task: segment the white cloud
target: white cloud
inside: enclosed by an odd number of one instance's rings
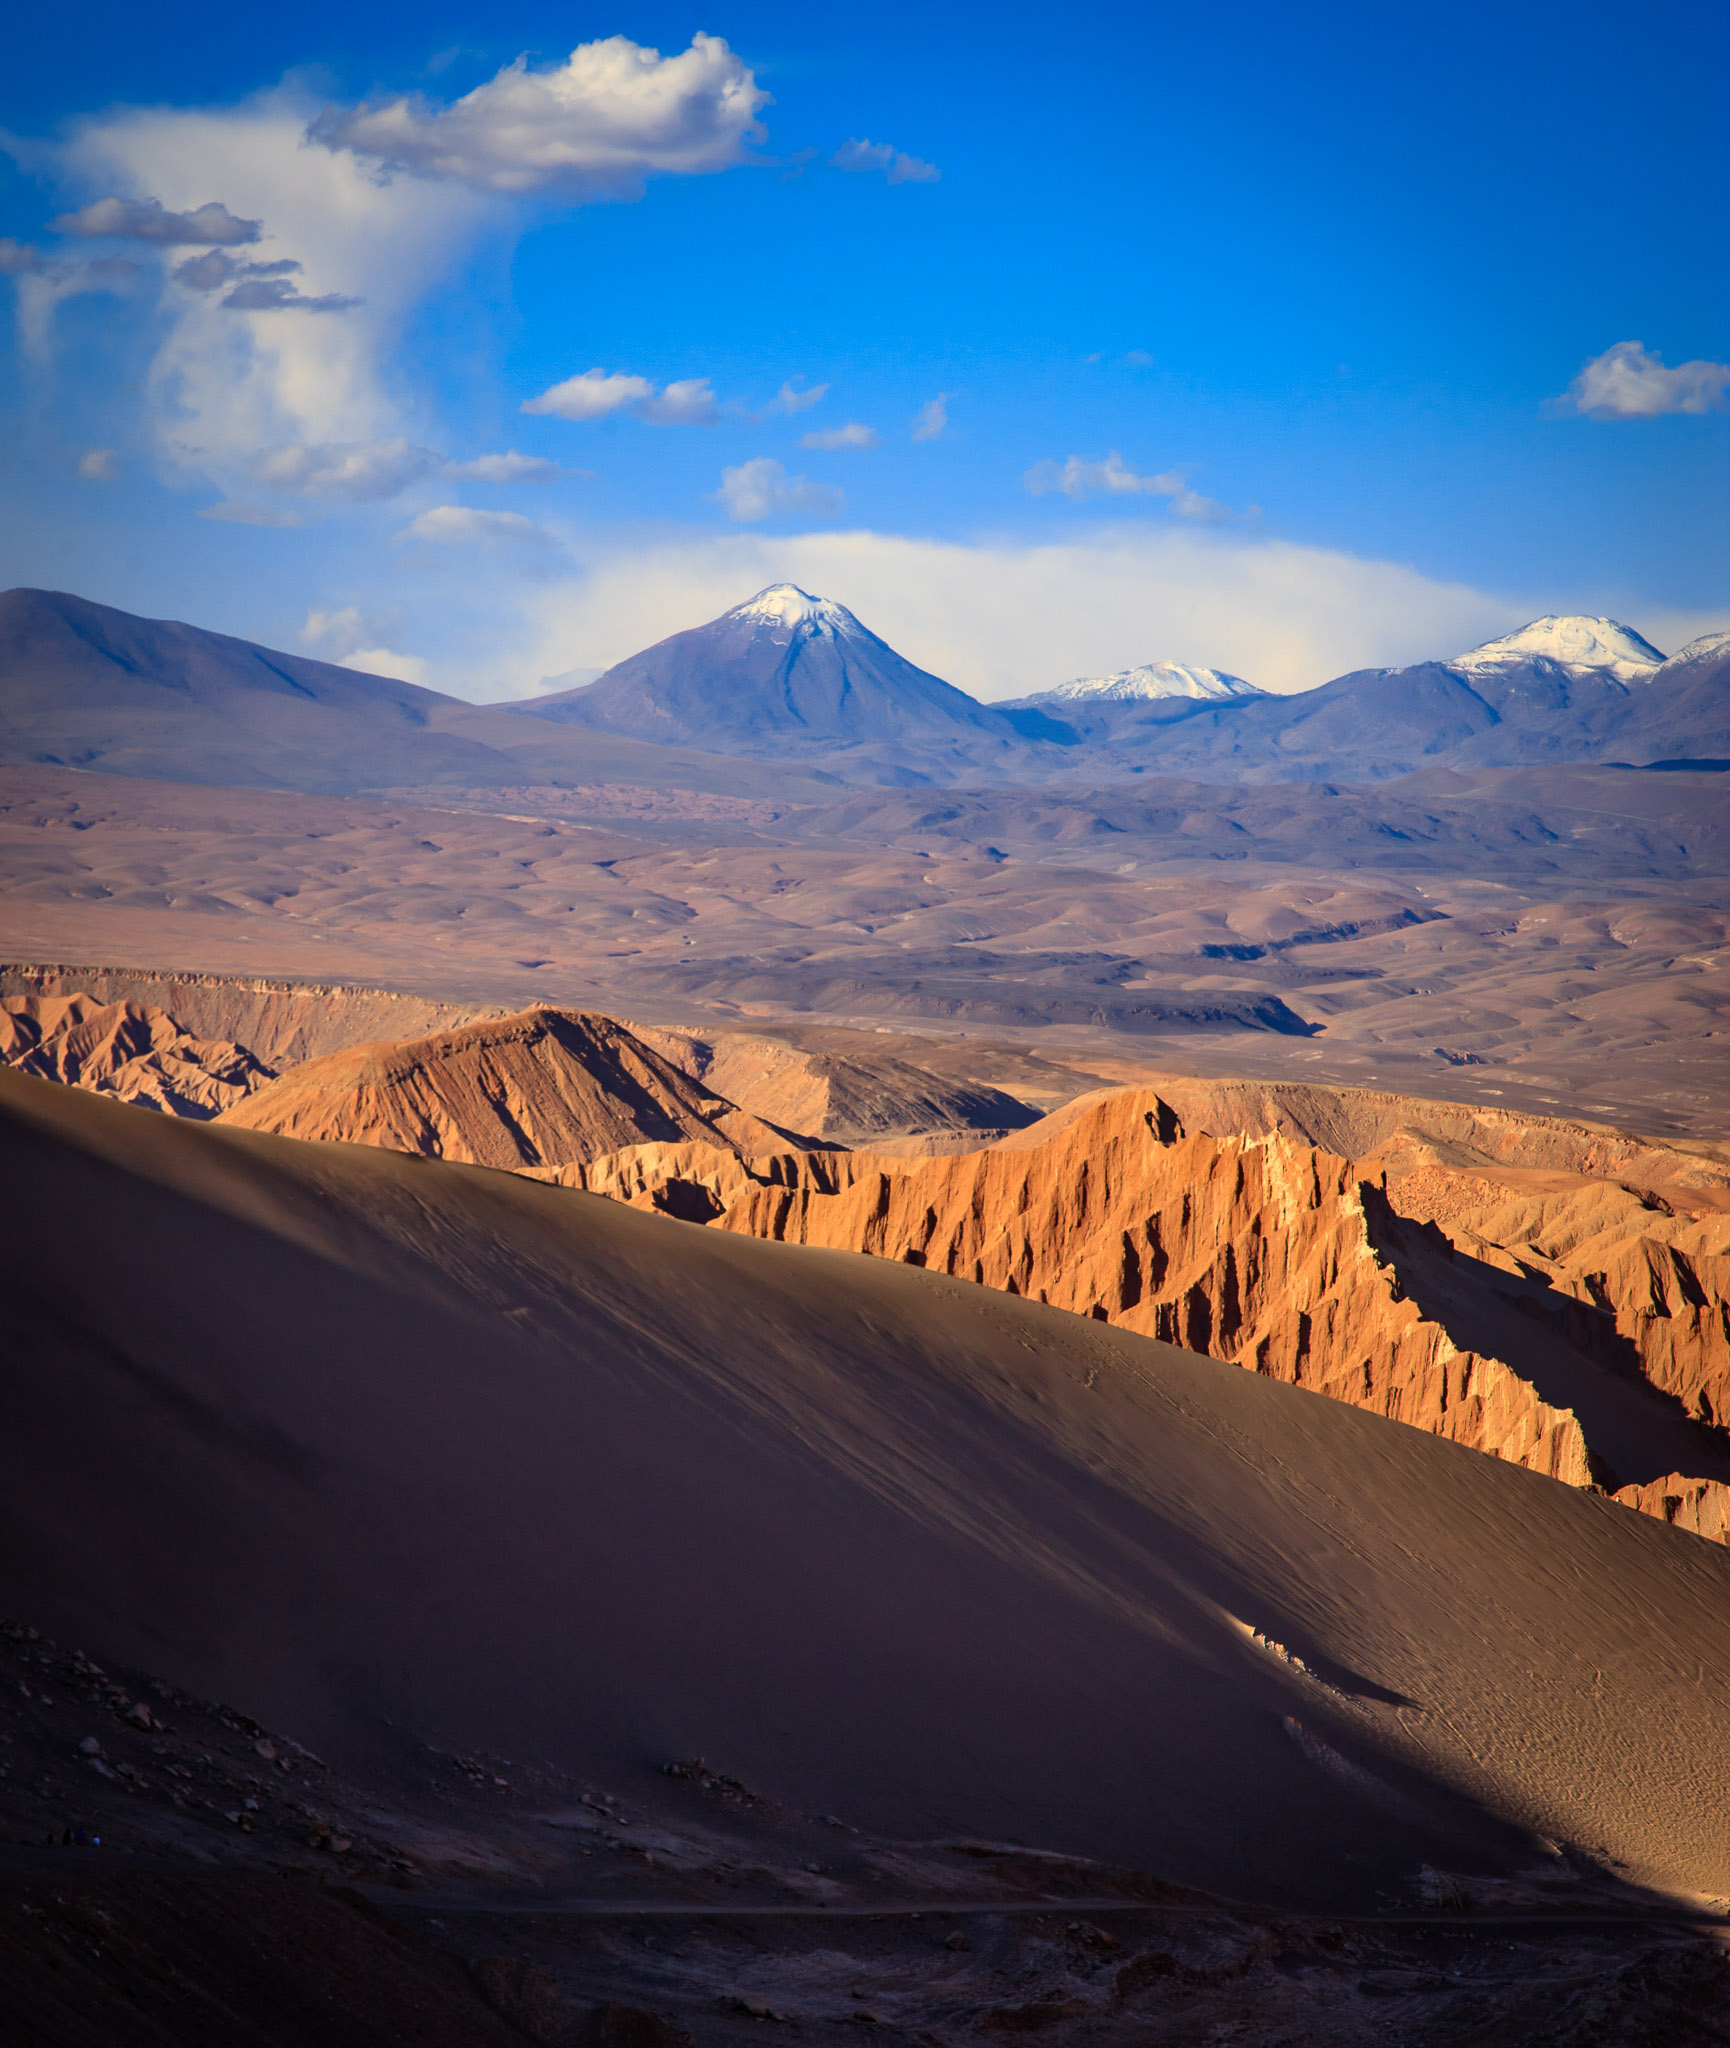
[[[1115,450],[1102,461],[1090,461],[1071,454],[1062,465],[1050,459],[1035,464],[1023,475],[1024,486],[1035,497],[1057,491],[1077,501],[1090,494],[1159,496],[1168,499],[1179,517],[1199,523],[1220,523],[1233,517],[1229,507],[1190,489],[1185,474],[1174,470],[1146,477],[1129,470]]]
[[[522,404],[521,410],[526,414],[553,415],[580,423],[599,419],[624,410],[649,423],[660,425],[714,425],[720,417],[716,398],[707,378],[679,379],[658,390],[651,381],[638,375],[593,368],[563,381]]]
[[[827,382],[804,389],[796,389],[791,381],[785,381],[769,409],[783,411],[789,415],[795,415],[816,405],[825,397],[830,388]]]
[[[743,161],[746,145],[762,138],[757,115],[769,99],[723,39],[699,32],[686,51],[667,58],[620,35],[578,46],[563,64],[532,70],[525,56],[452,105],[436,107],[419,95],[402,96],[350,110],[330,108],[311,125],[310,139],[430,179],[455,180],[494,194],[546,193],[572,201],[637,196],[647,174],[716,172]]]
[[[691,378],[668,383],[659,393],[644,399],[631,407],[636,417],[655,425],[713,425],[719,417],[715,395],[706,378]]]
[[[82,454],[77,465],[77,474],[84,479],[103,481],[115,480],[121,473],[118,452],[111,448],[94,448]]]
[[[0,274],[18,276],[38,274],[46,267],[47,260],[40,249],[32,245],[21,243],[10,237],[0,237]]]
[[[525,483],[547,484],[567,478],[588,476],[591,472],[570,468],[550,460],[510,451],[480,456],[463,462],[447,462],[440,473],[453,479],[478,481],[502,485]]]
[[[189,211],[171,212],[157,198],[131,199],[109,196],[49,223],[54,232],[90,238],[102,237],[128,239],[164,246],[205,246],[226,247],[257,242],[262,231],[261,220],[236,218],[222,203],[211,201]]]
[[[911,438],[916,441],[927,441],[940,438],[948,426],[947,404],[950,394],[940,393],[922,407],[914,419],[911,430]]]
[[[873,428],[854,422],[833,428],[808,432],[801,439],[801,445],[808,448],[824,450],[836,450],[870,448],[879,445],[880,438]]]
[[[723,469],[721,488],[715,495],[731,520],[743,523],[758,522],[780,512],[803,512],[826,518],[839,515],[844,497],[838,487],[816,484],[802,476],[789,476],[781,462],[762,456],[738,466]]]
[[[581,577],[542,586],[512,608],[531,628],[510,663],[517,689],[581,661],[606,667],[671,632],[702,623],[761,587],[784,580],[836,599],[918,664],[987,699],[1025,694],[1067,679],[1165,657],[1225,669],[1278,692],[1306,688],[1353,669],[1422,660],[1476,644],[1556,607],[1551,592],[1529,592],[1511,602],[1465,586],[1438,582],[1400,565],[1257,538],[1138,523],[1106,525],[1054,544],[942,542],[867,531],[692,536],[655,546],[602,553],[585,560]]]
[[[429,664],[422,658],[395,650],[384,642],[399,630],[400,620],[393,614],[380,615],[352,606],[327,610],[311,609],[298,635],[302,648],[309,652],[355,671],[423,684]]]
[[[62,300],[85,293],[100,292],[123,295],[135,290],[147,274],[140,265],[120,256],[91,261],[70,261],[11,238],[0,238],[0,274],[16,278],[18,328],[25,353],[40,359],[48,354],[54,310]]]
[[[545,531],[523,515],[506,511],[481,510],[445,504],[422,512],[398,535],[398,539],[411,539],[440,545],[473,546],[519,545],[546,542]]]
[[[1697,414],[1724,409],[1730,384],[1730,365],[1698,359],[1670,367],[1637,340],[1618,342],[1584,366],[1559,404],[1561,409],[1600,419],[1648,418],[1671,413]]]
[[[873,143],[866,139],[848,139],[830,160],[833,167],[850,172],[884,171],[891,185],[911,182],[936,182],[942,175],[936,165],[901,152],[890,145]]]
[[[578,422],[601,418],[653,396],[654,386],[644,377],[625,373],[610,373],[596,367],[558,383],[521,405],[525,414],[552,415]]]
[[[298,528],[306,523],[301,514],[290,509],[265,507],[238,501],[224,501],[200,510],[196,515],[207,520],[266,528]]]
[[[397,437],[370,443],[321,444],[281,447],[257,457],[251,466],[252,481],[289,494],[339,501],[366,502],[390,497],[439,466],[441,458],[436,452]]]
[[[144,381],[144,402],[159,449],[171,461],[235,490],[259,452],[294,445],[365,444],[400,437],[405,422],[387,372],[408,316],[437,279],[484,229],[499,227],[499,206],[459,187],[383,177],[350,154],[305,146],[309,103],[286,89],[221,109],[129,108],[83,121],[42,158],[69,183],[102,193],[153,197],[167,214],[196,220],[216,191],[232,219],[260,223],[258,267],[224,273],[196,255],[176,283],[160,272],[167,329]],[[225,307],[223,287],[270,280],[294,277],[292,292],[245,293]],[[321,309],[342,318],[282,318]],[[366,304],[339,308],[330,301],[363,297]]]

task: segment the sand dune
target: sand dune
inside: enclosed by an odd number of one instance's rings
[[[230,1124],[302,1138],[365,1144],[492,1167],[548,1166],[587,1159],[642,1140],[699,1141],[763,1152],[806,1142],[703,1088],[610,1018],[538,1008],[406,1042],[366,1045],[307,1062],[226,1113]]]
[[[665,1757],[698,1754],[803,1810],[914,1838],[976,1833],[1095,1854],[1235,1894],[1315,1903],[1389,1896],[1421,1866],[1509,1868],[1543,1857],[1535,1836],[1575,1845],[1641,1883],[1693,1893],[1730,1890],[1721,1814],[1730,1785],[1730,1555],[1537,1474],[1145,1338],[911,1268],[698,1230],[502,1173],[161,1118],[19,1076],[0,1075],[7,1430],[0,1451],[0,1592],[62,1637],[236,1705],[328,1754],[424,1774],[423,1741],[555,1759],[623,1784]]]

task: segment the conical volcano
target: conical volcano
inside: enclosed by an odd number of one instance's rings
[[[779,583],[702,626],[673,635],[610,669],[592,684],[523,706],[534,715],[635,738],[725,752],[788,753],[902,742],[926,745],[979,737],[1014,741],[1016,731],[1001,714],[904,659],[840,604]]]

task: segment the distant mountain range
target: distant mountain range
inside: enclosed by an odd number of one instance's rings
[[[1274,696],[1222,671],[1158,663],[1073,682],[1010,704],[985,704],[905,660],[840,604],[779,584],[703,626],[674,635],[577,688],[507,706],[483,706],[174,622],[145,620],[68,594],[19,589],[0,595],[0,758],[161,779],[337,794],[383,790],[632,784],[797,802],[822,800],[844,786],[1104,785],[1147,773],[1203,783],[1375,782],[1438,766],[1465,771],[1585,762],[1643,765],[1730,761],[1730,634],[1707,635],[1669,658],[1614,620],[1552,616],[1448,660],[1355,672],[1298,695]]]

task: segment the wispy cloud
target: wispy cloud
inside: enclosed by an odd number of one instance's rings
[[[936,165],[900,151],[890,145],[851,138],[842,144],[830,161],[833,167],[849,172],[883,172],[890,184],[937,182],[942,174]]]
[[[815,406],[825,397],[830,388],[827,382],[804,389],[796,389],[792,382],[785,381],[776,398],[767,410],[778,410],[793,415]]]
[[[196,516],[212,521],[264,528],[297,528],[307,523],[299,512],[286,508],[261,506],[240,501],[223,501],[214,505],[200,509]]]
[[[438,107],[420,93],[384,99],[351,109],[329,108],[310,125],[309,139],[424,178],[452,180],[498,195],[543,194],[572,202],[637,195],[649,174],[717,172],[743,160],[747,145],[763,137],[757,115],[768,99],[749,70],[720,37],[698,33],[686,51],[667,58],[620,35],[578,46],[562,64],[532,69],[524,56],[456,102]]]
[[[874,429],[861,423],[854,422],[832,428],[807,432],[801,438],[801,445],[811,449],[832,451],[870,448],[879,445],[880,437]]]
[[[568,478],[590,476],[592,472],[568,467],[550,460],[510,451],[479,456],[463,462],[447,462],[441,473],[453,479],[478,481],[502,485],[529,483],[548,484]]]
[[[423,658],[397,650],[388,643],[401,632],[401,617],[395,612],[379,613],[353,606],[309,611],[298,638],[305,651],[350,669],[419,684],[424,682],[429,665]]]
[[[1035,496],[1056,492],[1078,501],[1094,493],[1111,496],[1142,495],[1166,498],[1180,518],[1200,523],[1219,523],[1234,517],[1229,507],[1190,489],[1186,475],[1176,470],[1143,476],[1130,470],[1115,450],[1099,461],[1071,455],[1061,464],[1049,459],[1035,464],[1023,476],[1024,487]]]
[[[521,514],[450,505],[443,505],[419,513],[397,537],[448,546],[543,545],[549,538],[543,529]]]
[[[1698,359],[1667,367],[1658,353],[1649,353],[1639,340],[1617,343],[1586,364],[1557,405],[1558,409],[1600,419],[1648,418],[1668,414],[1700,414],[1725,408],[1730,387],[1730,364]]]
[[[934,440],[942,436],[948,425],[948,400],[952,394],[940,393],[925,404],[914,418],[911,429],[911,438],[917,442]]]
[[[122,472],[118,452],[111,448],[94,448],[85,452],[80,458],[77,465],[77,474],[84,479],[98,481],[109,481],[117,479]]]
[[[593,368],[553,386],[522,404],[521,410],[527,414],[555,416],[577,422],[593,421],[624,411],[653,425],[716,425],[720,408],[707,378],[691,378],[674,381],[659,389],[648,379],[638,375]]]
[[[790,476],[780,462],[770,457],[760,457],[741,465],[724,469],[720,489],[715,495],[732,521],[752,524],[782,512],[800,512],[822,517],[836,517],[841,511],[844,496],[838,487],[814,483],[802,476]]]
[[[440,465],[439,453],[397,437],[366,443],[300,445],[274,449],[258,457],[250,467],[253,481],[285,493],[326,500],[364,502],[390,498]]]

